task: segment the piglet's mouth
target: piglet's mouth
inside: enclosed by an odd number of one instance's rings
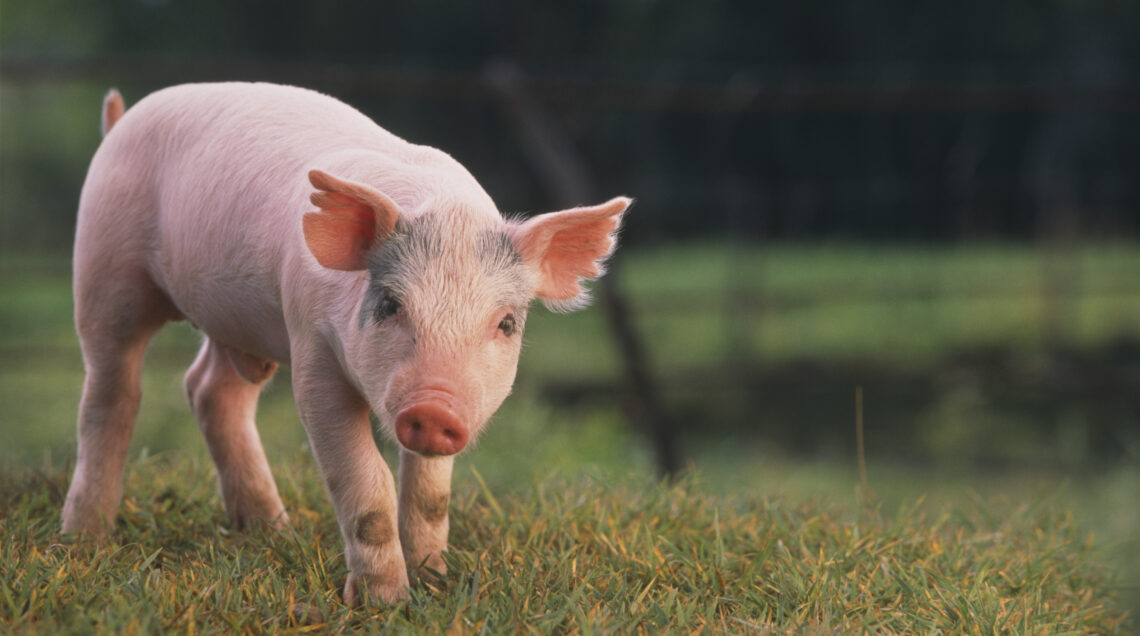
[[[427,400],[414,403],[402,409],[396,416],[395,428],[398,441],[403,447],[420,454],[430,456],[443,456],[456,454],[466,446],[470,434],[469,430],[455,413],[446,403],[436,400]]]

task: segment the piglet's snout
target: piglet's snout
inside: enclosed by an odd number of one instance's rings
[[[397,414],[395,426],[397,439],[401,445],[412,451],[427,455],[452,455],[464,449],[469,437],[469,430],[446,405],[436,402],[422,402],[406,407]]]

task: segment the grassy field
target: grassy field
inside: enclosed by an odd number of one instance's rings
[[[782,425],[779,413],[760,414],[729,431],[698,419],[686,421],[686,456],[698,476],[670,490],[653,485],[651,453],[609,401],[592,399],[557,405],[544,397],[551,382],[615,383],[621,374],[598,310],[556,317],[537,310],[530,320],[517,388],[476,450],[461,457],[456,473],[452,566],[444,589],[424,589],[397,611],[349,612],[337,601],[345,572],[335,523],[307,450],[284,368],[263,398],[258,418],[271,463],[297,526],[289,534],[234,535],[224,520],[204,446],[181,391],[181,375],[196,351],[197,335],[186,325],[169,326],[152,345],[144,378],[144,400],[131,451],[127,500],[116,545],[102,548],[60,542],[57,514],[74,448],[74,417],[83,370],[73,331],[67,257],[0,256],[0,491],[4,514],[0,619],[18,631],[280,630],[337,627],[452,628],[459,632],[544,631],[752,631],[831,633],[856,630],[1045,633],[1127,632],[1124,613],[1140,607],[1140,510],[1140,445],[1128,446],[1114,463],[1038,461],[990,467],[871,454],[868,493],[858,487],[848,392],[824,453],[788,456],[764,436]],[[1140,339],[1140,250],[1126,246],[1090,246],[1046,258],[1032,249],[991,246],[935,250],[854,246],[766,248],[702,246],[629,253],[617,269],[648,340],[653,369],[665,379],[757,362],[774,365],[808,359],[839,365],[856,359],[935,370],[959,350],[1000,346],[1029,356],[1055,345],[1090,351]],[[999,429],[984,411],[943,407],[912,422],[941,444],[989,444],[961,432]],[[868,447],[885,435],[873,392],[868,394]],[[721,412],[698,384],[684,398],[713,420]],[[810,414],[819,402],[808,392],[789,407]],[[1060,434],[1046,443],[1063,451],[1073,440]],[[293,617],[301,606],[319,611],[318,620]],[[378,440],[391,459],[391,442]]]
[[[752,494],[713,496],[692,478],[666,488],[635,477],[616,479],[590,470],[571,479],[540,475],[516,493],[496,496],[473,474],[462,480],[452,503],[452,545],[446,577],[417,589],[410,601],[391,607],[346,608],[338,597],[345,575],[338,534],[312,461],[298,453],[278,475],[295,525],[286,532],[231,533],[223,517],[207,463],[175,454],[133,463],[115,545],[101,547],[59,539],[56,527],[67,475],[59,470],[0,481],[4,518],[0,546],[5,573],[0,584],[0,618],[8,631],[50,633],[248,632],[372,630],[388,633],[650,633],[706,631],[716,633],[1125,633],[1127,620],[1112,595],[1113,573],[1091,555],[1091,544],[1068,513],[1045,501],[1011,505],[978,502],[928,511],[919,503],[891,511],[870,503],[839,506]]]

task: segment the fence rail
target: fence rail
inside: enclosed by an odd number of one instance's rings
[[[1140,111],[1140,88],[1126,85],[1085,86],[1057,83],[936,82],[828,83],[807,81],[769,82],[742,73],[726,84],[655,80],[625,81],[519,74],[517,80],[534,99],[589,108],[682,111],[712,114],[800,112],[828,113],[989,111],[994,112],[1098,111],[1127,113]],[[135,57],[79,59],[0,59],[0,82],[14,84],[68,83],[72,82],[165,84],[190,81],[258,80],[292,83],[335,90],[382,90],[386,93],[435,99],[498,101],[500,97],[494,78],[503,65],[492,64],[479,71],[448,71],[393,66],[283,63],[254,60],[210,59],[145,59]]]

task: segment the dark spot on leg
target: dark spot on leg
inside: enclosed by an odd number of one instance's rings
[[[447,518],[448,512],[450,493],[443,493],[438,495],[429,495],[417,499],[416,506],[419,512],[428,523],[438,523]]]
[[[389,516],[380,511],[370,511],[358,517],[355,523],[354,536],[361,544],[372,546],[381,546],[392,540],[393,534]]]

